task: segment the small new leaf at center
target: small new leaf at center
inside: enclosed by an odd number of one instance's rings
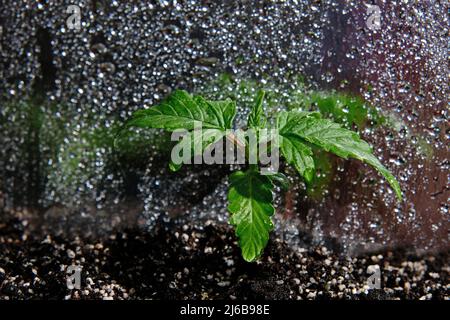
[[[264,127],[266,123],[266,120],[263,109],[263,104],[265,93],[265,92],[261,90],[257,94],[254,105],[253,106],[248,117],[248,127],[251,128],[259,129]]]

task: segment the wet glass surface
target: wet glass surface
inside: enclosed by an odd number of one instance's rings
[[[172,175],[167,170],[167,137],[158,132],[142,130],[132,135],[132,150],[113,149],[111,132],[137,109],[150,107],[176,88],[182,88],[216,97],[232,95],[238,99],[240,120],[246,115],[249,98],[255,87],[261,86],[272,91],[275,99],[266,105],[266,112],[273,113],[288,107],[293,95],[313,91],[335,91],[363,99],[366,109],[372,109],[384,119],[381,125],[368,116],[363,125],[352,127],[374,146],[375,153],[398,179],[404,192],[405,201],[398,203],[393,192],[374,170],[357,162],[323,158],[324,186],[312,196],[302,181],[295,178],[293,188],[286,193],[278,192],[275,236],[295,246],[304,244],[305,234],[316,243],[336,238],[348,251],[372,250],[386,246],[409,246],[424,251],[448,248],[449,213],[448,112],[448,58],[447,45],[448,23],[447,8],[445,2],[379,1],[377,11],[358,1],[291,1],[281,4],[248,1],[219,3],[190,1],[183,3],[137,1],[136,3],[93,1],[80,2],[81,25],[79,29],[68,27],[70,1],[51,1],[47,5],[7,0],[1,12],[0,123],[0,205],[6,210],[25,207],[38,212],[49,225],[63,232],[75,230],[101,235],[117,225],[138,223],[150,231],[159,222],[201,225],[211,219],[227,224],[226,197],[228,168],[194,167]],[[216,81],[224,74],[231,74],[232,82]],[[376,12],[380,12],[380,24],[374,22]],[[240,84],[249,90],[238,90]]]

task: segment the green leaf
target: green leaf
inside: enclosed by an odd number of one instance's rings
[[[271,180],[274,185],[279,185],[282,190],[287,191],[289,188],[290,183],[288,178],[282,173],[281,172],[277,172],[277,173],[267,175],[267,177]]]
[[[191,156],[200,156],[207,147],[221,139],[225,134],[226,130],[231,129],[236,112],[236,103],[230,100],[216,101],[209,101],[200,96],[192,96],[184,90],[176,90],[166,99],[160,104],[149,109],[136,111],[133,116],[127,123],[127,127],[133,126],[147,128],[162,128],[170,131],[174,131],[179,129],[192,130],[174,147],[191,151]],[[171,171],[178,171],[181,167],[181,163],[170,162],[169,167]],[[199,134],[195,135],[194,132],[196,128],[202,128],[202,133],[198,129]]]
[[[248,127],[251,128],[262,128],[265,126],[266,120],[263,110],[263,106],[262,106],[265,94],[264,90],[260,90],[257,94],[254,105],[253,106],[250,112],[248,119]]]
[[[220,129],[231,129],[236,110],[235,102],[230,100],[218,101],[208,101],[200,96],[192,96],[184,90],[176,90],[165,100],[160,104],[149,109],[139,110],[134,113],[132,118],[127,122],[127,126],[134,126],[148,128],[162,128],[171,131],[178,129],[183,129],[192,130],[197,126],[201,124],[203,128]]]
[[[253,261],[260,256],[269,239],[269,232],[274,228],[270,217],[274,214],[274,208],[272,204],[273,196],[272,194],[273,186],[269,176],[261,175],[256,169],[252,168],[245,172],[237,171],[230,176],[230,187],[228,195],[229,203],[228,209],[231,214],[230,223],[236,227],[236,234],[239,239],[239,244],[241,248],[243,258],[247,261]]]
[[[313,157],[313,151],[303,140],[294,135],[287,133],[290,132],[283,129],[291,118],[295,117],[299,119],[303,117],[310,116],[320,117],[320,115],[316,113],[311,113],[299,111],[288,112],[282,111],[277,118],[277,127],[280,135],[279,137],[280,149],[287,162],[295,168],[299,173],[309,183],[312,179],[315,171],[315,167]]]
[[[174,150],[184,150],[190,152],[189,158],[203,155],[204,150],[210,146],[214,144],[220,140],[225,136],[227,132],[222,130],[214,129],[205,129],[203,130],[194,130],[189,132],[174,146]],[[178,171],[181,167],[183,163],[176,163],[171,160],[169,166],[170,170],[174,171]]]
[[[313,153],[311,148],[302,142],[302,140],[297,137],[293,135],[288,135],[286,136],[280,136],[280,144],[281,152],[286,159],[287,163],[293,165],[300,175],[304,177],[307,182],[309,182],[312,180],[315,170],[314,162],[313,157]]]
[[[402,198],[401,191],[398,181],[394,177],[380,162],[372,153],[372,149],[368,143],[361,139],[357,133],[342,127],[338,124],[326,119],[322,119],[312,115],[297,114],[287,115],[283,115],[281,121],[285,121],[285,125],[280,129],[280,135],[285,136],[293,135],[304,141],[308,142],[344,158],[352,157],[367,163],[374,167],[384,176],[396,193],[397,197],[400,199]]]

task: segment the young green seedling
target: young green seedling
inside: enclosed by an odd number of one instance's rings
[[[372,148],[354,132],[344,128],[340,125],[322,117],[319,112],[291,111],[282,111],[276,117],[275,126],[279,148],[287,163],[293,166],[306,181],[310,181],[315,173],[313,146],[335,154],[340,157],[358,159],[374,167],[391,185],[397,196],[401,201],[401,192],[399,184],[395,178],[372,153]],[[147,128],[161,128],[171,131],[186,129],[191,139],[184,139],[178,144],[187,144],[192,157],[200,155],[209,147],[225,137],[244,148],[247,158],[251,153],[248,141],[236,138],[230,134],[236,112],[236,103],[230,100],[209,101],[200,96],[193,96],[185,91],[177,90],[160,104],[151,108],[135,112],[126,125]],[[234,172],[230,177],[230,184],[228,196],[230,217],[230,223],[235,226],[243,258],[247,261],[253,261],[259,257],[269,240],[269,233],[273,227],[271,217],[274,213],[273,200],[274,183],[286,186],[287,180],[282,173],[263,174],[258,163],[250,163],[247,170]],[[247,127],[258,133],[270,125],[263,111],[264,92],[260,91],[257,96],[253,107],[249,114]],[[171,162],[170,169],[174,171],[180,169],[181,165]],[[196,134],[194,129],[199,125],[206,130]]]

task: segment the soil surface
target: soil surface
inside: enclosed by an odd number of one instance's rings
[[[449,270],[448,253],[421,256],[413,255],[404,250],[386,251],[364,256],[352,257],[343,256],[333,252],[325,247],[301,248],[292,249],[276,239],[271,240],[260,261],[256,263],[247,263],[241,259],[232,229],[210,223],[202,228],[161,224],[151,234],[135,227],[113,233],[101,240],[77,236],[70,239],[45,232],[39,236],[29,232],[28,221],[23,214],[1,213],[0,218],[0,299],[237,299],[450,299],[448,282]],[[67,289],[67,266],[81,266],[81,289]],[[370,289],[367,278],[372,274],[377,274],[377,265],[380,269],[380,289]]]

